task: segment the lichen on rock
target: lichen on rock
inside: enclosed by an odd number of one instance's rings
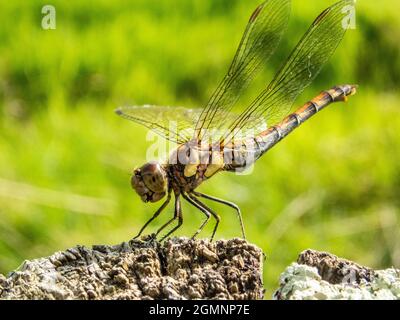
[[[392,268],[389,269],[376,271],[347,260],[339,258],[329,253],[319,252],[311,250],[307,250],[300,255],[297,262],[290,265],[280,276],[280,287],[274,294],[274,299],[289,300],[321,300],[325,299],[366,300],[387,300],[400,299],[400,271]]]

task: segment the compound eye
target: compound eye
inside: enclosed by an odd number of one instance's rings
[[[163,175],[159,172],[152,172],[154,173],[142,174],[143,180],[147,188],[156,193],[165,191],[165,181]]]
[[[141,171],[141,175],[144,183],[148,189],[149,189],[153,192],[160,193],[165,191],[167,182],[166,179],[164,169],[156,162],[150,162],[143,166],[140,171]]]

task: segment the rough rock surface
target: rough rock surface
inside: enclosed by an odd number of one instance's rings
[[[225,240],[210,243],[206,240],[192,240],[184,238],[174,238],[160,244],[150,238],[145,240],[133,240],[114,246],[98,245],[91,248],[77,246],[62,252],[58,252],[49,257],[24,262],[20,268],[6,277],[0,275],[0,299],[262,299],[264,292],[262,280],[262,270],[263,254],[261,250],[241,239]]]
[[[372,299],[376,300],[385,299],[400,299],[400,271],[392,268],[384,270],[376,271],[347,260],[338,258],[332,254],[310,250],[307,250],[300,254],[297,262],[291,265],[281,274],[280,281],[280,287],[274,294],[274,299],[289,300],[320,299],[342,299],[365,300]]]

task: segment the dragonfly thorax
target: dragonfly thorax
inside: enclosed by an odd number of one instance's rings
[[[134,189],[144,202],[156,202],[162,199],[166,195],[167,189],[168,184],[167,175],[164,168],[156,161],[151,162],[147,163],[140,168],[135,170],[132,176],[131,181],[132,188]]]

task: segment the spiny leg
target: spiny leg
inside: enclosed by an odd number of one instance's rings
[[[175,202],[174,217],[171,219],[161,227],[159,229],[156,233],[156,236],[164,229],[169,225],[175,220],[178,219],[178,224],[171,230],[165,235],[162,237],[160,241],[162,241],[165,239],[174,232],[182,225],[183,221],[182,211],[181,209],[180,196],[179,194],[175,194]]]
[[[203,203],[192,194],[189,194],[189,199],[185,194],[184,197],[187,201],[198,209],[206,215],[206,219],[201,225],[194,235],[192,236],[192,240],[193,239],[202,231],[204,227],[208,222],[210,218],[211,214],[216,220],[216,224],[213,231],[211,238],[211,242],[213,239],[219,223],[220,221],[220,217],[211,209]]]
[[[211,238],[211,241],[213,241],[213,239],[217,230],[219,224],[221,219],[219,215],[205,204],[198,199],[192,194],[190,195],[189,195],[192,199],[193,200],[197,202],[197,204],[201,206],[206,210],[215,218],[216,222],[216,223],[213,230]]]
[[[203,207],[196,198],[193,197],[189,195],[189,197],[188,197],[184,194],[183,193],[183,197],[191,204],[202,212],[206,215],[206,218],[192,237],[193,240],[202,230],[209,220],[211,215],[208,211],[208,210]]]
[[[168,195],[166,200],[161,206],[153,215],[144,225],[140,230],[138,234],[133,238],[136,239],[143,233],[143,232],[148,225],[164,210],[169,203],[171,198],[171,190],[169,190]]]
[[[240,208],[235,204],[235,203],[220,199],[215,197],[200,193],[200,192],[193,191],[192,193],[197,196],[200,197],[213,201],[226,205],[236,210],[240,223],[243,239],[246,239],[245,230],[241,212]]]

